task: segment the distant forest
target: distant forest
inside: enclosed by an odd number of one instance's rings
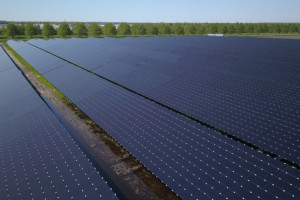
[[[0,35],[3,37],[25,36],[30,38],[33,37],[73,37],[71,36],[80,37],[86,37],[90,36],[94,37],[113,36],[111,37],[136,36],[144,36],[167,35],[203,35],[211,33],[215,33],[231,35],[237,34],[260,34],[264,33],[283,34],[300,34],[300,23],[101,23],[91,23],[75,22],[69,23],[65,22],[61,23],[39,23],[27,22],[17,23],[11,22],[0,27]]]

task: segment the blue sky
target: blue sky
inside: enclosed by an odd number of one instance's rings
[[[0,20],[25,21],[77,21],[128,22],[300,22],[300,0],[25,0],[0,0]]]

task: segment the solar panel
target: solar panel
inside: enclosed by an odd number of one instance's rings
[[[52,48],[52,41],[36,40],[28,41],[31,43],[54,53],[89,70],[116,82],[181,112],[256,145],[261,148],[298,163],[300,162],[300,148],[298,144],[300,140],[300,136],[297,132],[300,118],[298,113],[299,103],[299,62],[299,41],[253,38],[227,37],[223,38],[193,37],[165,37],[113,39],[109,38],[99,39],[81,39],[61,40],[55,43],[57,48]],[[76,51],[70,54],[70,49],[76,48]],[[88,48],[92,54],[86,54]],[[145,60],[140,60],[141,55]],[[122,56],[126,51],[126,56]]]
[[[110,188],[78,147],[69,134],[60,123],[38,95],[9,59],[1,47],[0,52],[0,69],[6,66],[10,67],[4,71],[0,71],[0,168],[0,193],[1,199],[55,199],[59,198],[64,199],[75,198],[106,199],[118,199]],[[68,162],[65,157],[69,157]],[[21,45],[24,43],[17,43]]]
[[[255,199],[259,198],[266,199],[299,199],[300,175],[299,170],[294,169],[257,151],[220,134],[170,110],[160,106],[139,96],[83,70],[67,65],[44,74],[51,82],[71,100],[132,154],[155,175],[183,199]]]

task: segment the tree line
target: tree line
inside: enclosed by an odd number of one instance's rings
[[[102,28],[96,23],[92,23],[87,26],[86,23],[80,22],[72,23],[72,30],[67,22],[60,23],[59,27],[56,30],[51,23],[44,23],[42,28],[38,25],[33,24],[32,22],[27,22],[29,23],[18,25],[14,23],[9,23],[7,26],[0,29],[0,35],[13,37],[17,35],[24,35],[31,38],[36,35],[42,35],[48,38],[52,36],[68,37],[69,36],[85,37],[90,36],[94,37],[103,36],[131,36],[152,35],[202,35],[210,33],[229,34],[241,34],[248,33],[246,34],[274,33],[300,33],[300,24],[294,23],[136,23],[132,24],[124,23],[120,23],[118,27],[111,23],[106,23]]]

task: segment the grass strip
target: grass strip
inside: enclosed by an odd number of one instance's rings
[[[32,66],[22,57],[15,51],[6,43],[2,44],[9,50],[20,63],[36,76],[37,80],[41,83],[45,85],[45,86],[53,91],[55,95],[65,102],[68,103],[73,103],[62,93],[53,85],[41,74]]]

